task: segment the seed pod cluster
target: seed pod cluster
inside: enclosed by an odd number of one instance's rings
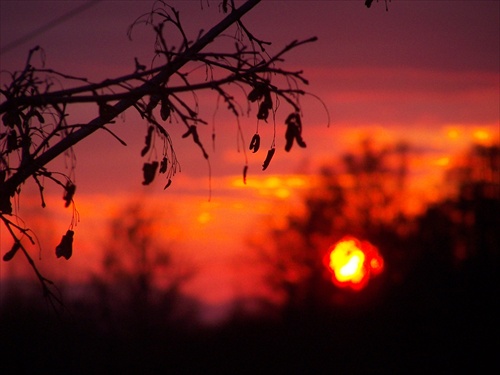
[[[161,104],[160,115],[163,121],[166,121],[170,115],[171,111],[171,107],[170,103],[166,97],[161,99]]]
[[[69,205],[70,205],[76,190],[76,185],[74,185],[71,181],[67,181],[67,182],[64,189],[63,199],[65,202],[65,207],[69,207]]]
[[[159,173],[163,174],[166,173],[168,166],[168,159],[165,155],[162,159],[161,163],[160,161],[160,166]]]
[[[261,99],[265,96],[266,92],[269,92],[269,90],[265,84],[261,83],[256,83],[258,84],[255,84],[252,90],[248,95],[248,99],[250,102],[254,102]]]
[[[145,145],[143,149],[141,151],[141,156],[144,156],[150,150],[153,132],[154,131],[154,127],[153,126],[149,126],[145,139]]]
[[[143,173],[144,181],[141,183],[144,185],[148,185],[153,181],[155,177],[156,171],[157,170],[159,165],[158,161],[154,161],[150,163],[144,163],[143,168]]]
[[[285,147],[285,151],[289,152],[293,145],[294,139],[300,147],[305,148],[306,144],[302,138],[302,125],[299,113],[296,112],[289,115],[284,123],[287,125],[287,129],[285,135],[286,142]]]
[[[72,247],[73,241],[74,231],[70,230],[68,230],[64,236],[63,234],[63,236],[60,243],[56,248],[56,254],[57,258],[64,257],[65,259],[69,259],[72,255]]]
[[[259,150],[260,146],[260,136],[257,132],[253,137],[250,144],[249,149],[254,153],[255,153]]]
[[[260,100],[262,100],[259,106],[259,110],[257,115],[257,119],[266,121],[269,115],[269,111],[272,110],[273,105],[268,85],[261,83],[256,83],[251,91],[248,96],[249,102],[254,102]]]
[[[272,105],[273,105],[269,90],[267,91],[264,97],[264,100],[260,103],[259,110],[257,117],[260,121],[261,120],[267,121],[267,119],[269,115],[269,111],[272,110]]]

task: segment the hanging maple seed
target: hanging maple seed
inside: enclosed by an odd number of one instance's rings
[[[64,234],[60,243],[56,248],[56,254],[57,258],[64,257],[65,259],[69,259],[72,255],[72,247],[73,241],[74,231],[70,230],[68,230],[65,235]]]
[[[152,136],[154,129],[154,127],[153,126],[149,126],[145,140],[145,146],[141,151],[141,156],[144,156],[150,150],[151,144]]]
[[[248,95],[248,99],[250,102],[254,102],[261,99],[265,94],[269,92],[269,91],[268,87],[264,84],[260,83],[256,84],[252,90]]]
[[[257,132],[253,137],[250,144],[249,149],[253,151],[253,153],[255,153],[259,150],[260,146],[260,136]]]
[[[267,106],[264,102],[262,102],[259,107],[259,111],[257,115],[257,118],[260,120],[267,120],[267,119],[269,115],[269,110]]]
[[[171,107],[169,102],[167,98],[162,98],[161,101],[161,105],[160,114],[163,121],[166,121],[170,115],[171,111]]]
[[[289,152],[293,144],[294,139],[300,147],[305,148],[307,144],[303,140],[301,135],[302,131],[302,125],[299,113],[291,113],[287,118],[285,122],[287,126],[287,129],[285,135],[286,142],[285,147],[285,151]]]
[[[168,188],[171,184],[172,182],[170,178],[164,188],[164,190]]]
[[[67,207],[70,205],[76,190],[76,185],[74,185],[71,181],[67,181],[66,185],[65,185],[63,198],[65,202],[65,207]]]
[[[275,152],[275,148],[274,147],[269,150],[268,151],[266,158],[263,164],[262,169],[263,171],[266,170],[270,163],[272,158],[273,157]]]
[[[159,163],[156,161],[149,163],[144,163],[143,168],[143,172],[144,180],[142,184],[145,185],[149,185],[154,179]]]
[[[259,111],[257,115],[258,120],[263,120],[267,121],[267,119],[269,115],[269,111],[272,110],[272,105],[273,105],[271,97],[269,92],[265,92],[264,99],[261,103],[259,107]]]
[[[246,183],[246,181],[248,169],[248,165],[245,165],[243,171],[243,181],[245,185]]]
[[[158,104],[160,102],[161,96],[157,94],[154,94],[150,96],[150,99],[147,105],[146,110],[147,110],[149,114]]]
[[[21,125],[21,119],[19,113],[16,111],[8,111],[3,115],[2,120],[4,125],[10,127],[10,128],[14,128],[14,126],[20,127]]]
[[[168,165],[168,158],[165,156],[164,156],[160,164],[159,174],[160,173],[166,173]]]
[[[17,252],[21,247],[21,245],[19,241],[16,241],[13,245],[11,249],[3,256],[3,260],[7,262],[8,261],[9,261],[14,257]]]

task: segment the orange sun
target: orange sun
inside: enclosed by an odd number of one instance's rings
[[[370,277],[379,274],[383,269],[384,264],[383,259],[378,252],[378,249],[367,241],[360,241],[353,237],[346,237],[330,247],[325,258],[325,264],[332,275],[332,280],[334,284],[340,287],[349,287],[355,290],[360,290],[364,288],[368,282]]]

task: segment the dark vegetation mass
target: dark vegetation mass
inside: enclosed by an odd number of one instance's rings
[[[217,325],[205,326],[197,318],[199,304],[183,296],[178,287],[192,275],[191,267],[179,267],[170,256],[169,247],[154,246],[151,222],[138,206],[132,205],[110,224],[110,243],[104,245],[103,272],[80,298],[71,299],[62,313],[56,314],[44,301],[38,288],[14,288],[3,298],[0,318],[2,368],[22,373],[34,371],[56,373],[287,373],[331,372],[342,373],[419,373],[482,372],[499,366],[495,360],[495,344],[498,340],[499,228],[500,203],[498,177],[499,146],[476,146],[467,154],[468,163],[450,171],[448,178],[456,189],[454,194],[430,205],[417,217],[404,217],[403,213],[394,214],[398,219],[363,220],[363,215],[379,206],[378,202],[365,203],[352,213],[343,204],[363,193],[377,181],[383,181],[377,189],[384,189],[385,201],[392,201],[401,191],[391,189],[391,178],[402,178],[385,168],[391,154],[387,149],[376,152],[365,143],[361,149],[345,156],[343,173],[352,174],[368,186],[347,188],[338,183],[339,170],[324,168],[322,184],[305,195],[304,202],[308,208],[303,216],[289,215],[285,233],[295,232],[300,244],[291,249],[279,231],[270,229],[266,247],[252,242],[255,249],[274,256],[261,259],[269,269],[269,287],[284,296],[278,305],[267,301],[235,301],[229,318]],[[379,246],[386,262],[385,272],[373,280],[360,292],[339,289],[322,276],[324,271],[312,246],[312,237],[321,243],[321,233],[340,231],[338,226],[350,220],[360,224],[354,234],[371,240]],[[302,270],[303,277],[289,281],[284,266]],[[169,277],[168,287],[159,289],[154,286],[158,272]],[[260,306],[257,313],[245,307],[250,303]],[[126,254],[116,252],[124,248],[134,249]],[[334,199],[325,192],[342,198]]]

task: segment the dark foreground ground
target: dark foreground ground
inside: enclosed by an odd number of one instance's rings
[[[3,307],[0,322],[0,374],[157,374],[198,373],[311,374],[316,373],[347,374],[380,373],[409,374],[499,373],[499,341],[498,274],[477,270],[436,280],[414,279],[388,293],[382,303],[367,305],[360,309],[340,308],[308,309],[290,311],[272,319],[246,319],[242,317],[222,326],[209,329],[186,325],[152,326],[144,322],[129,322],[120,330],[113,330],[99,325],[94,318],[85,319],[81,311],[75,314],[78,318],[57,317],[49,309],[39,310],[27,303]]]

